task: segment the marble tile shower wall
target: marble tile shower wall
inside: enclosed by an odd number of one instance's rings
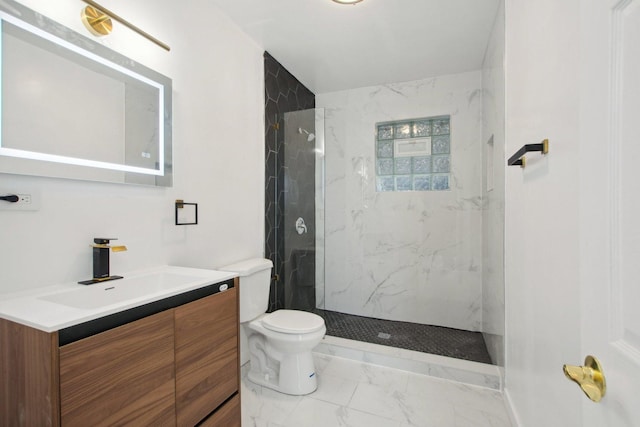
[[[267,52],[264,52],[265,103],[265,256],[274,262],[274,273],[281,278],[285,278],[285,260],[291,259],[291,253],[285,253],[284,229],[281,225],[284,217],[285,189],[284,181],[285,177],[284,134],[284,113],[315,108],[315,95],[301,83]],[[269,311],[284,307],[285,299],[285,280],[271,281]],[[310,272],[309,277],[301,278],[309,283],[315,283],[315,272]],[[309,216],[316,215],[312,211]]]
[[[325,309],[359,315],[445,326],[476,331],[481,329],[482,303],[482,117],[481,70],[429,79],[316,95],[316,105],[325,109],[326,182],[325,223]],[[376,123],[449,115],[451,126],[451,166],[449,191],[376,192]]]

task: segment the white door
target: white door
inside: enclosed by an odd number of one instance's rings
[[[582,359],[589,353],[600,359],[607,382],[606,394],[600,403],[593,403],[585,397],[583,405],[583,424],[588,427],[613,427],[640,426],[640,0],[581,0],[581,50],[580,153],[576,157],[581,172],[580,205],[581,296],[576,298],[582,305]],[[566,361],[580,366],[583,360]]]

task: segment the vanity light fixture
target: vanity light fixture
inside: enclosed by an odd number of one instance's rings
[[[88,5],[81,11],[81,19],[86,28],[95,36],[104,36],[110,34],[112,30],[112,19],[117,21],[151,41],[169,52],[171,48],[167,45],[111,11],[91,0],[81,0]]]
[[[110,17],[91,6],[86,6],[81,12],[81,19],[86,29],[93,35],[98,37],[110,34],[113,28],[112,21]]]
[[[364,0],[332,0],[335,2],[341,4],[349,4],[354,5]]]

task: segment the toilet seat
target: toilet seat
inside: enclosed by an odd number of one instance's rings
[[[267,315],[262,318],[262,325],[267,329],[277,332],[289,334],[303,334],[315,332],[321,330],[324,326],[324,319],[315,314],[298,310],[291,310],[281,309]]]

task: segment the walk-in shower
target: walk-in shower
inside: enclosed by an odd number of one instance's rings
[[[486,69],[430,79],[312,95],[316,108],[287,107],[280,84],[278,96],[267,93],[267,108],[271,104],[278,112],[266,115],[267,161],[266,200],[266,253],[275,263],[269,310],[284,308],[312,311],[324,317],[328,335],[486,363],[502,363],[503,306],[501,218],[503,176],[501,148],[504,142],[503,117],[491,98],[495,83],[486,81]],[[282,80],[282,71],[271,68],[274,76]],[[296,102],[304,98],[296,93]],[[295,81],[290,87],[301,88]]]
[[[282,177],[275,181],[273,218],[276,252],[272,254],[277,273],[274,277],[273,309],[283,308],[313,311],[325,319],[328,335],[487,363],[491,363],[481,332],[481,204],[480,187],[465,191],[464,186],[480,177],[481,171],[451,169],[452,188],[429,187],[428,191],[381,191],[377,183],[381,177],[376,153],[381,144],[379,126],[374,118],[359,125],[370,128],[368,137],[352,142],[349,135],[359,124],[348,121],[350,107],[333,105],[327,118],[321,108],[284,113],[272,119],[276,126],[274,138],[283,138],[276,155]],[[420,125],[429,127],[427,134],[438,133],[451,139],[444,151],[461,165],[481,155],[480,124],[475,121],[478,104],[472,104],[466,111],[455,113],[443,130],[433,130],[443,121],[442,117],[419,119]],[[462,100],[477,81],[475,75],[460,80]],[[430,167],[416,176],[444,176],[443,170],[436,173]],[[472,137],[478,137],[474,145],[464,142]],[[332,103],[328,97],[319,96],[320,102]],[[418,120],[400,122],[416,125]]]

